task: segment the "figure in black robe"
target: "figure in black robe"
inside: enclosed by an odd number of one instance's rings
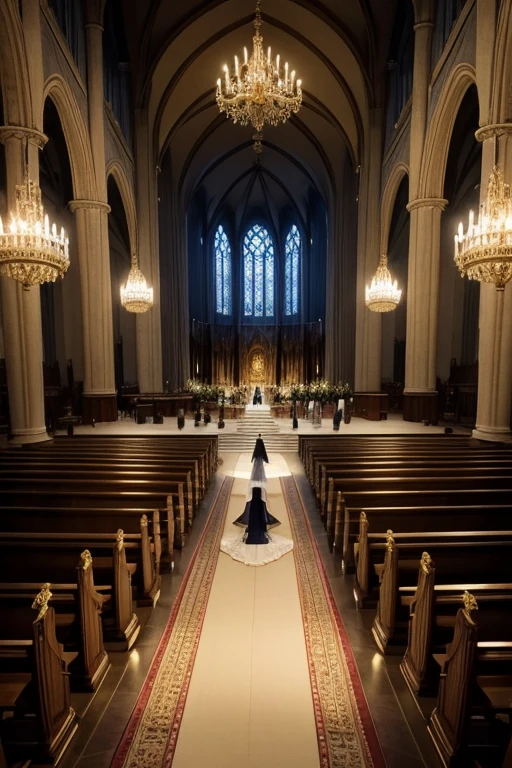
[[[261,405],[262,403],[262,397],[261,390],[259,386],[256,386],[254,391],[253,400],[253,406],[256,405]]]
[[[266,492],[264,488],[258,487],[253,487],[251,498],[247,501],[244,512],[238,519],[234,521],[234,524],[246,529],[243,539],[246,544],[267,544],[269,540],[268,529],[280,525],[280,521],[268,512],[266,502]]]

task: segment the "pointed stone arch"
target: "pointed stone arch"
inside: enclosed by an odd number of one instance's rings
[[[136,208],[133,187],[128,178],[125,170],[121,163],[117,160],[111,160],[107,166],[106,173],[107,183],[111,175],[118,188],[124,208],[128,229],[131,253],[137,252],[138,246]]]
[[[0,4],[0,88],[2,89],[4,114],[6,124],[32,128],[33,122],[27,59],[22,25],[16,3],[12,0],[3,0]]]
[[[98,196],[89,134],[78,104],[68,84],[60,75],[54,74],[46,81],[43,91],[43,110],[47,97],[52,100],[57,110],[61,123],[69,156],[73,186],[73,193],[76,200],[97,200]]]
[[[510,32],[512,21],[512,2],[504,2],[500,4],[494,52],[493,81],[498,86],[492,90],[492,97],[490,117],[490,123],[507,123],[512,122],[512,47],[510,43]]]
[[[467,90],[473,85],[477,86],[475,67],[464,62],[453,69],[441,94],[430,123],[425,143],[418,195],[420,199],[443,199],[444,182],[449,148],[455,121],[461,104]]]
[[[409,168],[406,163],[401,162],[394,166],[389,176],[385,186],[381,201],[381,214],[380,253],[388,253],[389,236],[393,212],[396,199],[400,186],[404,177],[409,175]]]

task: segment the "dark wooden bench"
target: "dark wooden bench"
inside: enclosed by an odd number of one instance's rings
[[[384,560],[378,570],[380,580],[378,605],[372,628],[374,640],[381,651],[385,653],[390,645],[402,647],[406,644],[407,616],[404,611],[401,622],[400,609],[404,607],[400,601],[399,587],[415,585],[422,554],[427,550],[436,563],[438,579],[450,583],[459,583],[463,581],[505,583],[510,573],[510,561],[512,557],[512,532],[474,532],[470,537],[466,533],[452,534],[449,539],[437,540],[434,534],[426,535],[418,534],[416,538],[406,534],[403,538],[395,538],[391,530],[382,544],[373,544],[372,547],[380,548]]]
[[[15,627],[13,613],[9,623],[13,637],[0,641],[0,710],[10,716],[0,720],[0,736],[9,764],[29,759],[38,764],[57,764],[77,728],[77,716],[70,704],[70,697],[68,664],[74,660],[75,654],[65,653],[61,644],[57,641],[55,611],[48,603],[51,596],[49,585],[45,585],[32,604],[37,613],[28,605],[19,613]]]
[[[510,619],[511,602],[506,605],[501,602],[477,602],[472,594],[466,593],[464,597],[464,607],[457,612],[453,640],[448,646],[445,654],[436,654],[435,658],[440,667],[440,679],[437,703],[429,721],[428,730],[445,765],[502,765],[510,742],[510,719],[512,715],[512,623]],[[508,718],[508,725],[498,718],[503,715]]]
[[[377,508],[393,510],[400,514],[400,510],[407,510],[415,506],[434,508],[457,506],[492,506],[509,505],[512,498],[512,478],[508,487],[497,487],[491,484],[487,487],[475,487],[469,483],[467,489],[456,481],[452,487],[436,488],[428,487],[401,489],[373,490],[340,492],[337,497],[334,536],[333,540],[335,548],[341,553],[343,568],[347,571],[354,570],[354,551],[353,544],[356,540],[359,530],[360,513],[365,510],[369,516],[371,509]],[[406,530],[402,527],[398,530]]]

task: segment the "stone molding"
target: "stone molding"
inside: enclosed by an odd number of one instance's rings
[[[106,203],[101,201],[82,199],[77,199],[69,201],[68,206],[71,212],[74,213],[78,210],[84,209],[95,210],[99,209],[104,211],[107,213],[111,213],[111,207]]]
[[[494,124],[490,124],[480,127],[475,133],[476,141],[483,142],[496,136],[501,136],[507,134],[512,134],[512,123],[498,123]]]
[[[4,126],[0,126],[0,143],[4,144],[9,140],[14,138],[20,140],[26,139],[40,149],[44,147],[48,140],[47,136],[39,130],[22,126],[10,125],[6,125]]]
[[[407,204],[407,210],[411,212],[420,208],[438,208],[444,211],[449,202],[449,201],[443,198],[431,197],[421,198],[412,201]]]

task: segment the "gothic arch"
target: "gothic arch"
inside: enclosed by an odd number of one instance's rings
[[[0,4],[0,85],[3,95],[3,105],[6,124],[32,128],[33,124],[28,71],[26,52],[21,21],[16,3],[12,0],[3,0]]]
[[[462,101],[466,92],[470,86],[476,85],[476,73],[473,66],[467,63],[459,65],[452,70],[443,89],[431,120],[426,138],[419,187],[419,198],[442,198],[443,194],[447,160],[454,124]]]
[[[70,162],[73,185],[73,192],[75,199],[88,200],[98,200],[98,195],[95,180],[95,174],[89,135],[77,102],[68,84],[60,75],[54,74],[46,81],[43,91],[43,109],[47,98],[51,98],[58,112],[67,146]]]
[[[133,187],[128,179],[124,168],[118,160],[111,160],[107,166],[106,173],[107,183],[109,176],[112,176],[118,188],[124,208],[128,229],[131,253],[136,252],[138,247],[136,210]]]
[[[390,174],[383,192],[381,203],[381,213],[380,217],[381,223],[380,246],[380,253],[388,253],[388,247],[389,235],[394,207],[397,194],[404,176],[409,175],[409,168],[405,163],[401,162],[394,166]]]

